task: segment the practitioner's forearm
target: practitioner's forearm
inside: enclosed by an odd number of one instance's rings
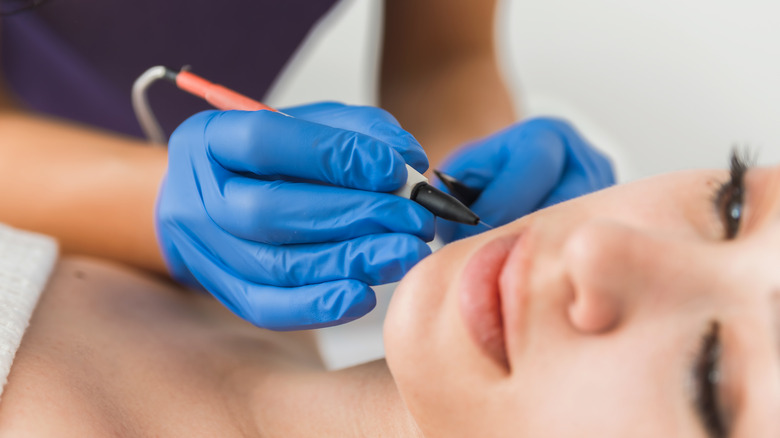
[[[518,120],[509,92],[501,75],[494,43],[494,1],[468,2],[393,0],[385,3],[385,29],[380,88],[380,104],[396,116],[404,128],[413,133],[426,150],[432,166],[436,166],[453,149],[467,141],[492,133]]]
[[[54,236],[59,240],[63,252],[104,257],[152,271],[165,272],[165,267],[156,243],[153,213],[157,191],[166,167],[167,156],[164,149],[151,147],[140,141],[20,111],[6,102],[0,109],[0,222]]]
[[[388,87],[382,95],[382,105],[397,117],[404,128],[415,135],[425,149],[432,166],[436,166],[456,147],[468,141],[485,136],[509,125],[517,119],[507,92],[491,63],[481,59],[476,59],[460,63],[440,72],[431,72],[412,86],[395,89]]]

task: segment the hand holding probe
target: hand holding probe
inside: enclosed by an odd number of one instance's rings
[[[346,323],[369,312],[377,303],[371,286],[395,282],[432,251],[427,244],[435,235],[434,214],[420,204],[429,198],[424,178],[406,170],[408,165],[421,172],[429,165],[421,145],[388,113],[380,108],[323,102],[288,108],[285,115],[196,77],[157,66],[144,72],[133,85],[133,104],[142,127],[152,144],[168,145],[167,171],[159,189],[154,218],[158,242],[171,276],[181,283],[206,290],[240,317],[260,327],[278,330],[310,329]],[[186,118],[168,138],[158,126],[144,94],[149,83],[167,77],[223,108],[249,109],[253,111],[203,111]],[[401,188],[408,191],[405,198],[390,193]]]
[[[392,193],[396,195],[406,198],[418,203],[436,216],[448,220],[469,225],[477,225],[480,221],[479,217],[465,205],[457,199],[429,184],[428,179],[407,164],[408,176],[405,185]],[[282,113],[273,108],[227,88],[209,81],[188,71],[177,72],[166,67],[163,78],[175,84],[179,88],[205,100],[215,107],[222,110],[238,110],[251,111],[264,110]]]

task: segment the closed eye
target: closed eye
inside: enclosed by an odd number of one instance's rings
[[[716,321],[711,321],[702,339],[699,350],[693,368],[693,379],[695,383],[694,406],[699,419],[702,426],[710,438],[727,438],[727,429],[725,424],[723,410],[718,396],[721,378],[720,371],[721,348],[720,335],[720,324]]]

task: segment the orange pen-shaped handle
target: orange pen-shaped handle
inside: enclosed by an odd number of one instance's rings
[[[177,72],[175,82],[179,88],[204,99],[216,108],[223,110],[242,110],[246,111],[267,110],[277,112],[277,110],[218,84],[215,84],[201,77],[186,71]]]

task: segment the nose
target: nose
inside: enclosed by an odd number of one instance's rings
[[[600,334],[616,330],[629,321],[640,306],[658,304],[666,290],[670,289],[669,279],[680,277],[671,271],[682,270],[679,264],[671,263],[670,256],[679,255],[679,244],[673,239],[652,234],[647,231],[612,222],[600,221],[586,224],[578,228],[566,241],[563,249],[565,269],[573,294],[567,310],[570,322],[575,329],[586,334]]]

